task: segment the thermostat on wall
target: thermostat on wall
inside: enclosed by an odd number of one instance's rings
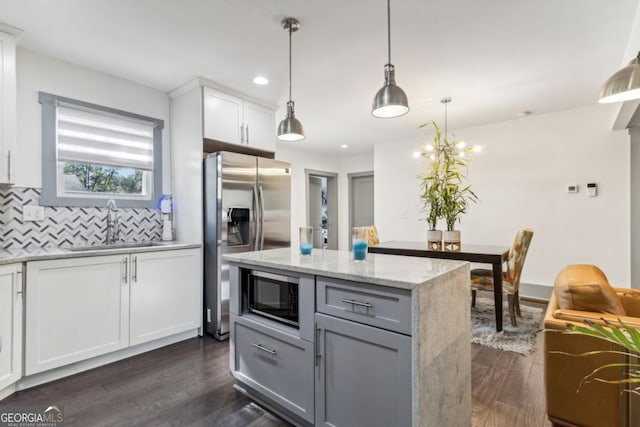
[[[587,183],[587,193],[589,197],[596,197],[597,195],[597,184],[595,183]]]
[[[569,185],[567,188],[568,193],[577,193],[579,188],[578,185]]]

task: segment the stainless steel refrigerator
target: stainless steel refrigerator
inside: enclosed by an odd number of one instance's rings
[[[290,164],[265,158],[229,152],[216,152],[208,155],[204,161],[204,240],[205,244],[204,257],[204,321],[206,332],[221,340],[228,338],[229,326],[229,268],[222,255],[227,254],[277,248],[290,246],[290,211],[291,199]]]

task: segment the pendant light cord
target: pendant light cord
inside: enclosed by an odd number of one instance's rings
[[[289,102],[291,102],[292,98],[292,44],[292,28],[293,24],[291,22],[289,25]]]
[[[444,103],[445,107],[445,132],[444,137],[445,143],[447,139],[448,127],[448,113],[447,115],[448,102],[446,102]]]
[[[391,23],[390,16],[390,0],[387,0],[388,6],[388,54],[388,64],[391,64],[391,40],[390,21]]]

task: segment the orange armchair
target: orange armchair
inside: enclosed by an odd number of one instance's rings
[[[629,363],[628,357],[609,353],[577,357],[560,353],[579,354],[592,351],[613,350],[624,351],[616,345],[590,336],[565,333],[570,323],[584,325],[583,320],[587,319],[600,324],[605,324],[602,319],[617,323],[618,319],[631,326],[640,328],[640,291],[611,287],[601,270],[591,265],[572,265],[565,268],[557,277],[544,320],[544,369],[547,416],[554,426],[579,426],[583,427],[618,426],[628,427],[640,425],[635,413],[640,401],[638,396],[626,391],[627,386],[610,384],[594,381],[580,385],[582,380],[595,369],[609,363]],[[625,377],[625,371],[607,369],[597,376],[604,379],[617,380]]]

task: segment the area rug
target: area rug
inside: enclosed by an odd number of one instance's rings
[[[518,327],[511,326],[506,300],[504,305],[503,322],[503,331],[496,333],[494,303],[493,299],[477,297],[476,306],[471,308],[472,342],[478,344],[500,350],[515,352],[526,356],[535,350],[536,334],[541,331],[543,314],[542,308],[528,306],[521,303],[521,311],[522,317],[517,318]]]

